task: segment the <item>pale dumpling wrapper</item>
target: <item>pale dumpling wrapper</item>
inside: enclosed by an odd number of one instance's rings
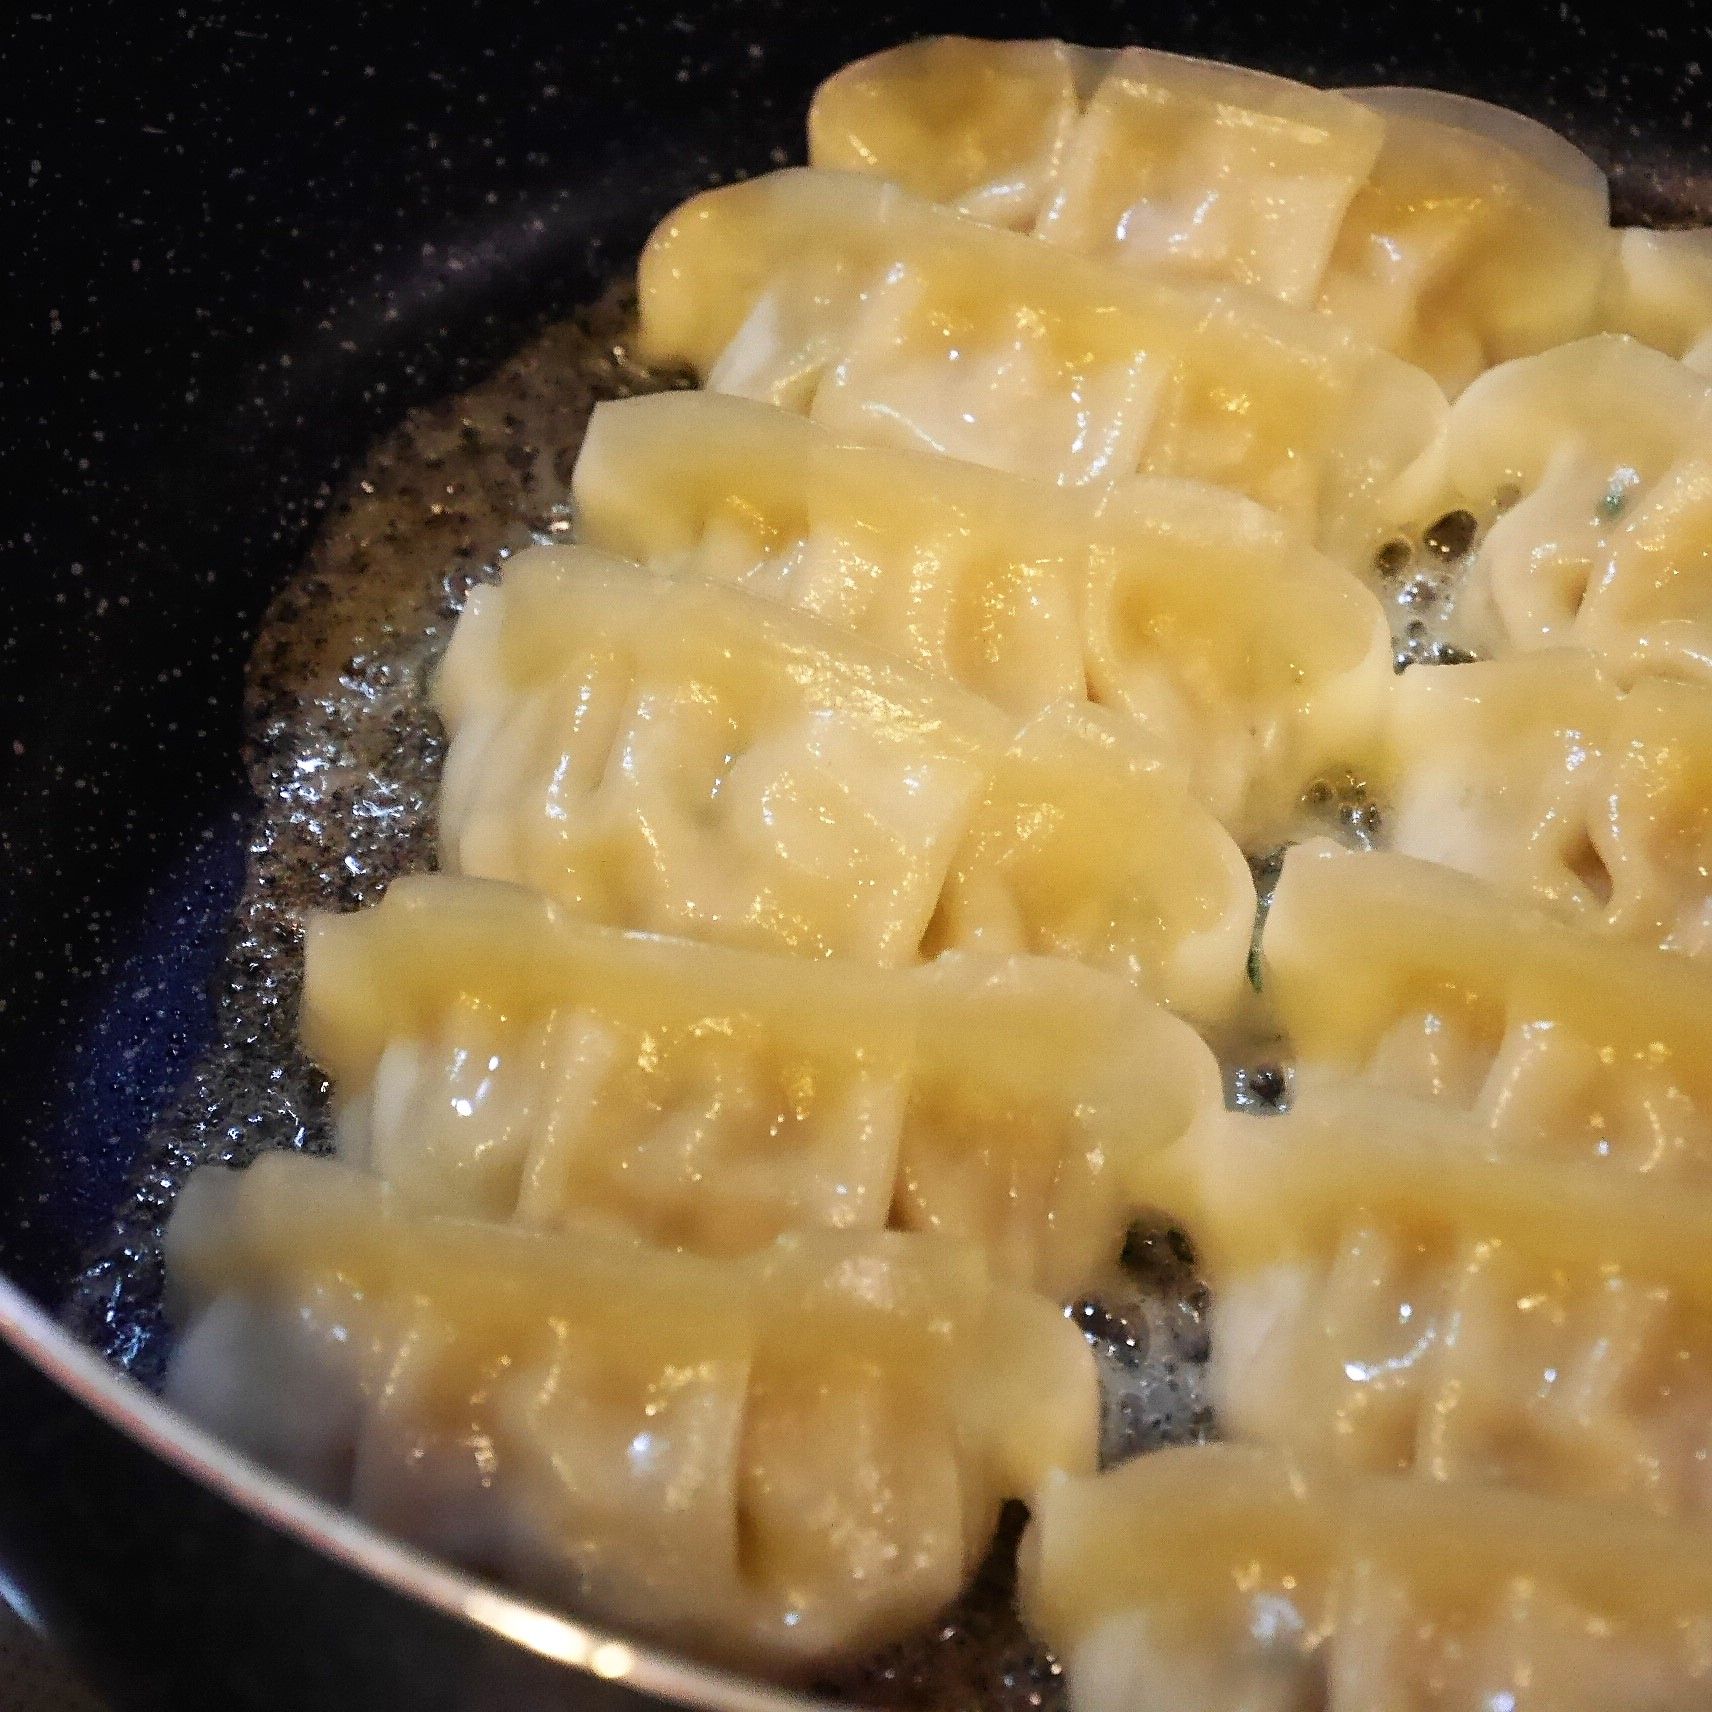
[[[1263,986],[1298,1054],[1296,1078],[1302,1097],[1353,1081],[1403,1097],[1426,1099],[1471,1116],[1503,1150],[1701,1186],[1712,1177],[1712,967],[1695,959],[1593,932],[1448,868],[1395,854],[1355,854],[1304,844],[1287,856],[1261,941]]]
[[[954,1596],[985,1550],[1003,1500],[1031,1495],[1050,1471],[1091,1467],[1097,1397],[1090,1355],[1072,1326],[1044,1299],[995,1284],[970,1251],[897,1233],[798,1235],[745,1260],[713,1261],[651,1248],[597,1225],[553,1234],[410,1214],[386,1185],[328,1160],[270,1154],[240,1174],[210,1167],[187,1186],[167,1237],[176,1311],[185,1327],[168,1394],[235,1444],[412,1543],[481,1565],[530,1592],[586,1609],[634,1634],[661,1635],[739,1664],[797,1673],[905,1633]]]
[[[1433,438],[1446,404],[1429,376],[1351,336],[1325,318],[1239,288],[1163,280],[1052,249],[1011,232],[980,226],[874,178],[796,168],[702,194],[671,214],[652,237],[639,265],[640,349],[649,359],[688,363],[712,390],[758,399],[807,415],[842,435],[865,443],[931,451],[1063,485],[1108,483],[1141,473],[1213,481],[1271,506],[1320,539],[1339,539],[1367,523],[1370,502]]]
[[[1371,770],[1374,787],[1384,804],[1388,847],[1466,872],[1586,923],[1656,946],[1701,956],[1712,944],[1712,685],[1646,677],[1622,693],[1584,650],[1552,649],[1469,666],[1416,666],[1397,682],[1390,701],[1382,760]]]
[[[1634,319],[1680,319],[1684,286],[1660,290],[1655,270],[1620,271],[1613,286],[1608,185],[1593,161],[1540,123],[1482,102],[1414,88],[1324,90],[1259,71],[1138,48],[1112,52],[1049,42],[991,42],[951,37],[917,41],[850,65],[820,86],[810,117],[811,159],[816,166],[878,175],[969,215],[1155,275],[1234,283],[1330,316],[1459,390],[1489,366],[1619,323],[1635,302]]]
[[[441,851],[456,871],[528,884],[587,917],[644,930],[693,933],[753,946],[897,963],[914,957],[959,834],[1014,726],[995,709],[878,652],[839,648],[835,636],[776,605],[711,585],[665,581],[580,548],[535,550],[512,558],[500,585],[473,591],[434,689],[451,740],[441,802]]]
[[[951,864],[921,950],[930,956],[961,950],[1001,956],[1032,953],[1064,957],[1121,975],[1199,1025],[1215,1028],[1243,1013],[1250,997],[1247,970],[1255,907],[1253,876],[1236,843],[1191,796],[1177,768],[1137,752],[1126,724],[1093,706],[1060,702],[1029,721],[1000,758]]]
[[[1115,1261],[1133,1212],[1135,1166],[1218,1106],[1213,1057],[1192,1031],[1116,977],[1054,959],[948,955],[918,970],[885,971],[618,932],[572,921],[540,897],[495,883],[426,876],[396,881],[380,907],[311,922],[303,1019],[306,1044],[333,1080],[341,1156],[389,1181],[406,1208],[559,1228],[595,1215],[657,1241],[718,1255],[747,1252],[790,1230],[907,1228],[940,1233],[981,1250],[996,1273],[1066,1300]]]
[[[1232,1115],[1151,1161],[1154,1205],[1188,1234],[1211,1294],[1208,1390],[1224,1437],[1265,1443],[1315,1462],[1366,1472],[1515,1487],[1562,1497],[1619,1500],[1636,1509],[1693,1519],[1712,1513],[1712,1201],[1675,1184],[1503,1148],[1471,1118],[1382,1090],[1305,1089],[1284,1117]]]
[[[1120,972],[1192,1014],[1216,1019],[1241,1002],[1253,888],[1240,852],[1170,759],[1076,703],[1047,702],[1027,724],[882,650],[748,591],[681,575],[663,579],[576,549],[538,549],[512,559],[499,586],[478,591],[458,625],[436,693],[451,739],[441,813],[441,848],[451,870],[529,885],[582,917],[627,928],[688,934],[727,944],[899,966],[970,938],[947,914],[951,889],[982,891],[1009,920],[1005,950],[1065,953]]]
[[[841,69],[818,87],[809,115],[809,150],[814,166],[839,171],[875,173],[967,215],[1015,230],[1030,230],[1050,196],[1089,87],[1110,56],[1057,41],[990,41],[956,37],[929,37],[867,57]]]
[[[1712,227],[1663,230],[1629,228],[1620,233],[1608,278],[1602,313],[1603,330],[1631,335],[1702,374],[1712,374]]]
[[[1052,42],[991,42],[950,37],[926,39],[861,60],[822,83],[810,113],[810,155],[817,167],[877,173],[974,217],[1039,235],[1066,248],[1197,278],[1233,281],[1297,304],[1312,304],[1344,214],[1379,152],[1384,127],[1377,116],[1347,98],[1257,71],[1138,48],[1115,53]]]
[[[1547,648],[1582,647],[1623,688],[1650,674],[1705,680],[1712,675],[1712,381],[1633,339],[1604,334],[1492,369],[1457,400],[1436,444],[1380,503],[1391,530],[1417,528],[1457,508],[1480,525],[1459,600],[1473,614],[1467,621],[1478,652],[1498,656]]]
[[[1167,478],[1138,479],[1116,492],[1043,491],[1037,483],[937,457],[847,444],[812,423],[747,401],[710,394],[671,394],[598,407],[575,472],[574,497],[585,538],[661,571],[734,583],[818,617],[1026,718],[1059,702],[1090,697],[1132,727],[1144,749],[1180,766],[1207,807],[1242,837],[1284,815],[1311,779],[1363,761],[1391,682],[1390,645],[1376,600],[1272,515],[1226,491]],[[1159,843],[1185,842],[1161,827]]]
[[[1712,1596],[1702,1531],[1609,1506],[1392,1476],[1346,1475],[1249,1446],[1207,1445],[1164,1450],[1102,1475],[1053,1483],[1037,1503],[1022,1553],[1021,1606],[1065,1666],[1073,1712],[1250,1712],[1312,1705],[1339,1712],[1397,1705],[1432,1712],[1505,1704],[1562,1712],[1654,1712],[1702,1703],[1712,1682],[1708,1630]]]
[[[1327,267],[1319,301],[1322,311],[1431,373],[1454,395],[1495,364],[1537,353],[1595,331],[1613,244],[1606,179],[1591,160],[1550,129],[1506,108],[1429,89],[1374,88],[1347,91],[1384,120],[1384,142],[1371,173],[1353,200]]]

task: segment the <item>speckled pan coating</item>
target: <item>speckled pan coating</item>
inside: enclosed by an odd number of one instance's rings
[[[7,244],[0,248],[0,543],[7,605],[0,619],[0,1081],[8,1124],[0,1152],[0,1266],[39,1300],[57,1302],[111,1219],[141,1142],[213,1026],[207,992],[242,871],[251,814],[239,744],[243,667],[263,608],[301,554],[343,470],[410,406],[464,387],[544,324],[599,293],[665,208],[702,183],[797,157],[808,89],[841,61],[923,29],[1137,40],[1337,81],[1418,81],[1502,100],[1557,126],[1616,171],[1618,215],[1670,222],[1712,216],[1712,21],[1572,5],[946,6],[811,9],[778,3],[646,8],[553,6],[156,8],[92,4],[19,7],[0,28]],[[414,1671],[417,1706],[490,1706],[501,1675],[530,1706],[557,1697],[494,1641],[365,1584],[187,1487],[7,1355],[0,1367],[0,1559],[134,1704],[186,1705],[222,1671],[222,1705],[333,1704]],[[269,1601],[270,1623],[209,1628],[208,1612],[253,1609],[285,1576],[302,1597]],[[362,1605],[370,1639],[324,1645],[320,1623]],[[323,1654],[309,1675],[289,1668],[316,1645]]]

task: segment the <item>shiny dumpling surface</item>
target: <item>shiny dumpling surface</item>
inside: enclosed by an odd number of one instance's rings
[[[1031,230],[1053,194],[1064,155],[1086,99],[1111,56],[1052,40],[992,41],[958,37],[929,37],[875,54],[843,68],[817,88],[808,121],[810,158],[817,168],[879,175],[967,215],[1016,230]]]
[[[1028,952],[1056,955],[1118,973],[1196,1022],[1215,1027],[1240,1011],[1249,996],[1247,965],[1256,901],[1252,875],[1235,841],[1191,798],[1176,767],[1137,752],[1125,727],[1096,707],[1059,702],[1029,722],[1000,758],[955,854],[922,947],[927,956],[963,948],[994,956]]]
[[[580,525],[590,543],[669,573],[735,583],[850,631],[1023,716],[1088,695],[1134,726],[1150,751],[1181,764],[1212,811],[1239,830],[1282,813],[1314,776],[1363,759],[1389,687],[1392,662],[1383,617],[1371,596],[1263,509],[1219,489],[1161,478],[1139,479],[1116,493],[1050,492],[1017,477],[919,453],[849,445],[807,420],[738,399],[709,394],[669,394],[597,408],[573,484]]]
[[[1394,854],[1349,854],[1303,845],[1286,858],[1261,946],[1264,987],[1297,1053],[1302,1097],[1355,1080],[1403,1096],[1424,1098],[1470,1115],[1502,1149],[1704,1185],[1712,1176],[1712,969],[1696,959],[1598,934],[1442,866]]]
[[[1585,651],[1562,648],[1465,666],[1418,666],[1399,679],[1390,701],[1385,758],[1373,776],[1385,803],[1389,847],[1478,876],[1585,922],[1654,945],[1700,955],[1712,946],[1712,824],[1712,686],[1647,677],[1621,693]]]
[[[1663,230],[1632,228],[1620,232],[1607,283],[1601,325],[1608,331],[1631,335],[1702,374],[1712,372],[1712,230],[1704,227]]]
[[[984,1251],[996,1272],[1065,1297],[1115,1260],[1135,1204],[1131,1185],[1138,1159],[1175,1139],[1218,1102],[1214,1061],[1192,1031],[1115,977],[1054,959],[946,957],[914,971],[885,971],[615,932],[571,920],[540,897],[497,884],[432,876],[397,881],[380,907],[310,924],[304,1014],[305,1042],[333,1080],[341,1156],[387,1180],[407,1207],[553,1228],[598,1215],[656,1241],[721,1255],[750,1250],[793,1228],[880,1230],[887,1222],[948,1235]]]
[[[845,67],[820,87],[810,114],[810,154],[815,166],[878,174],[979,218],[1035,233],[1067,248],[1195,278],[1233,281],[1311,307],[1351,198],[1372,170],[1385,130],[1377,115],[1342,96],[1258,71],[1142,49],[1113,54],[1054,43],[928,38]]]
[[[1454,394],[1495,364],[1549,349],[1595,330],[1614,241],[1609,229],[1609,192],[1604,176],[1589,158],[1548,128],[1506,108],[1434,90],[1376,87],[1347,92],[1384,119],[1384,141],[1373,170],[1351,203],[1328,264],[1319,300],[1321,310],[1431,373]]]
[[[1481,102],[1414,88],[1323,90],[1258,71],[1138,48],[1115,53],[1051,43],[935,38],[889,50],[844,69],[820,87],[810,118],[811,158],[816,166],[876,174],[971,215],[1152,273],[1234,282],[1330,315],[1458,390],[1491,364],[1585,335],[1635,306],[1643,318],[1681,320],[1682,284],[1658,290],[1656,269],[1620,270],[1609,284],[1613,253],[1606,180],[1590,160],[1542,124]],[[1606,321],[1599,318],[1605,293],[1615,299]]]
[[[799,1235],[744,1260],[715,1261],[647,1247],[598,1226],[553,1233],[412,1214],[388,1186],[331,1161],[272,1154],[240,1174],[210,1167],[187,1186],[167,1236],[177,1315],[186,1329],[167,1387],[177,1403],[250,1453],[412,1543],[492,1568],[530,1591],[746,1665],[796,1672],[907,1632],[953,1597],[986,1548],[1002,1501],[1031,1494],[1050,1471],[1091,1467],[1096,1403],[1091,1358],[1075,1330],[1043,1299],[995,1284],[970,1251],[898,1233]]]
[[[1223,1433],[1356,1470],[1512,1486],[1565,1496],[1613,1499],[1662,1514],[1706,1517],[1712,1502],[1712,1198],[1679,1185],[1505,1150],[1470,1118],[1388,1093],[1351,1089],[1306,1095],[1286,1117],[1232,1117],[1158,1156],[1149,1167],[1155,1203],[1188,1233],[1212,1296],[1209,1389]]]
[[[1250,1446],[1210,1445],[1164,1450],[1104,1474],[1053,1483],[1037,1502],[1023,1550],[1022,1608],[1065,1665],[1074,1712],[1251,1712],[1309,1705],[1341,1712],[1396,1706],[1435,1712],[1508,1705],[1560,1712],[1653,1712],[1703,1704],[1712,1686],[1706,1639],[1712,1593],[1702,1529],[1640,1516],[1617,1506],[1388,1476],[1342,1474]]]
[[[1070,914],[1087,912],[1075,953],[1126,973],[1188,1011],[1216,1016],[1239,999],[1253,891],[1239,851],[1172,761],[1076,705],[1048,704],[1019,729],[1011,716],[881,649],[742,588],[646,573],[576,549],[540,549],[512,559],[499,586],[479,591],[460,621],[436,692],[451,739],[440,820],[446,864],[459,872],[524,883],[594,921],[809,955],[845,955],[889,965],[915,961],[929,942],[943,947],[946,887],[989,884],[996,899],[1021,872],[993,841],[1003,823],[1034,848],[1096,845],[1117,859],[1060,870],[1058,886],[1038,864],[1028,893],[1008,887],[1012,949],[1064,950]]]
[[[893,962],[913,958],[962,827],[1014,725],[997,710],[878,651],[839,647],[837,634],[738,590],[653,577],[580,548],[535,550],[512,559],[499,586],[475,590],[457,628],[434,692],[451,740],[441,802],[441,851],[455,871],[528,884],[590,918],[652,931],[693,932],[740,943]]]
[[[1380,504],[1393,530],[1414,528],[1453,511],[1464,511],[1475,538],[1459,569],[1464,623],[1479,653],[1498,655],[1557,647],[1586,648],[1621,686],[1648,674],[1704,679],[1712,675],[1712,381],[1633,339],[1603,334],[1495,368],[1458,398],[1438,442]]]
[[[1210,480],[1268,504],[1320,537],[1345,533],[1373,495],[1430,441],[1445,408],[1432,379],[1316,315],[1239,288],[1166,280],[1063,252],[971,221],[872,177],[794,169],[706,192],[677,209],[652,236],[639,265],[640,349],[649,359],[688,363],[711,388],[792,408],[857,441],[939,452],[1067,486],[1144,473]]]

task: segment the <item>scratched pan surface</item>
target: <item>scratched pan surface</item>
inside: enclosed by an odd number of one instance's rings
[[[303,553],[332,485],[408,407],[467,387],[543,325],[599,295],[664,210],[704,182],[799,157],[807,93],[836,64],[912,33],[946,29],[1152,43],[1334,82],[1421,82],[1506,102],[1557,126],[1613,170],[1620,216],[1667,223],[1712,218],[1712,24],[1577,8],[1439,4],[822,6],[716,0],[694,7],[469,4],[453,8],[43,6],[0,26],[7,241],[0,255],[0,1110],[0,1589],[57,1634],[118,1707],[547,1707],[637,1704],[639,1696],[757,1706],[766,1693],[591,1635],[375,1542],[212,1452],[52,1320],[127,1188],[145,1136],[206,1040],[225,925],[241,881],[252,810],[238,756],[243,669],[262,608]]]

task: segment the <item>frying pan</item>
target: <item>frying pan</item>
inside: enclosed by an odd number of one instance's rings
[[[758,1709],[790,1698],[582,1628],[405,1552],[286,1489],[182,1426],[138,1383],[57,1327],[54,1312],[110,1220],[145,1134],[202,1045],[251,814],[238,755],[243,666],[260,610],[304,549],[341,471],[409,406],[468,384],[546,321],[599,294],[670,205],[709,181],[799,157],[807,94],[836,64],[909,35],[940,30],[1147,42],[1332,82],[1420,82],[1501,100],[1554,124],[1613,170],[1619,217],[1668,223],[1712,218],[1712,28],[1688,9],[1592,16],[1574,5],[1341,4],[788,6],[776,0],[540,5],[155,7],[44,2],[5,26],[5,209],[11,229],[0,308],[5,581],[0,623],[0,1090],[0,1586],[64,1644],[116,1708],[530,1708],[675,1702]],[[158,1332],[136,1318],[115,1322],[105,1352],[146,1373],[159,1365]]]

